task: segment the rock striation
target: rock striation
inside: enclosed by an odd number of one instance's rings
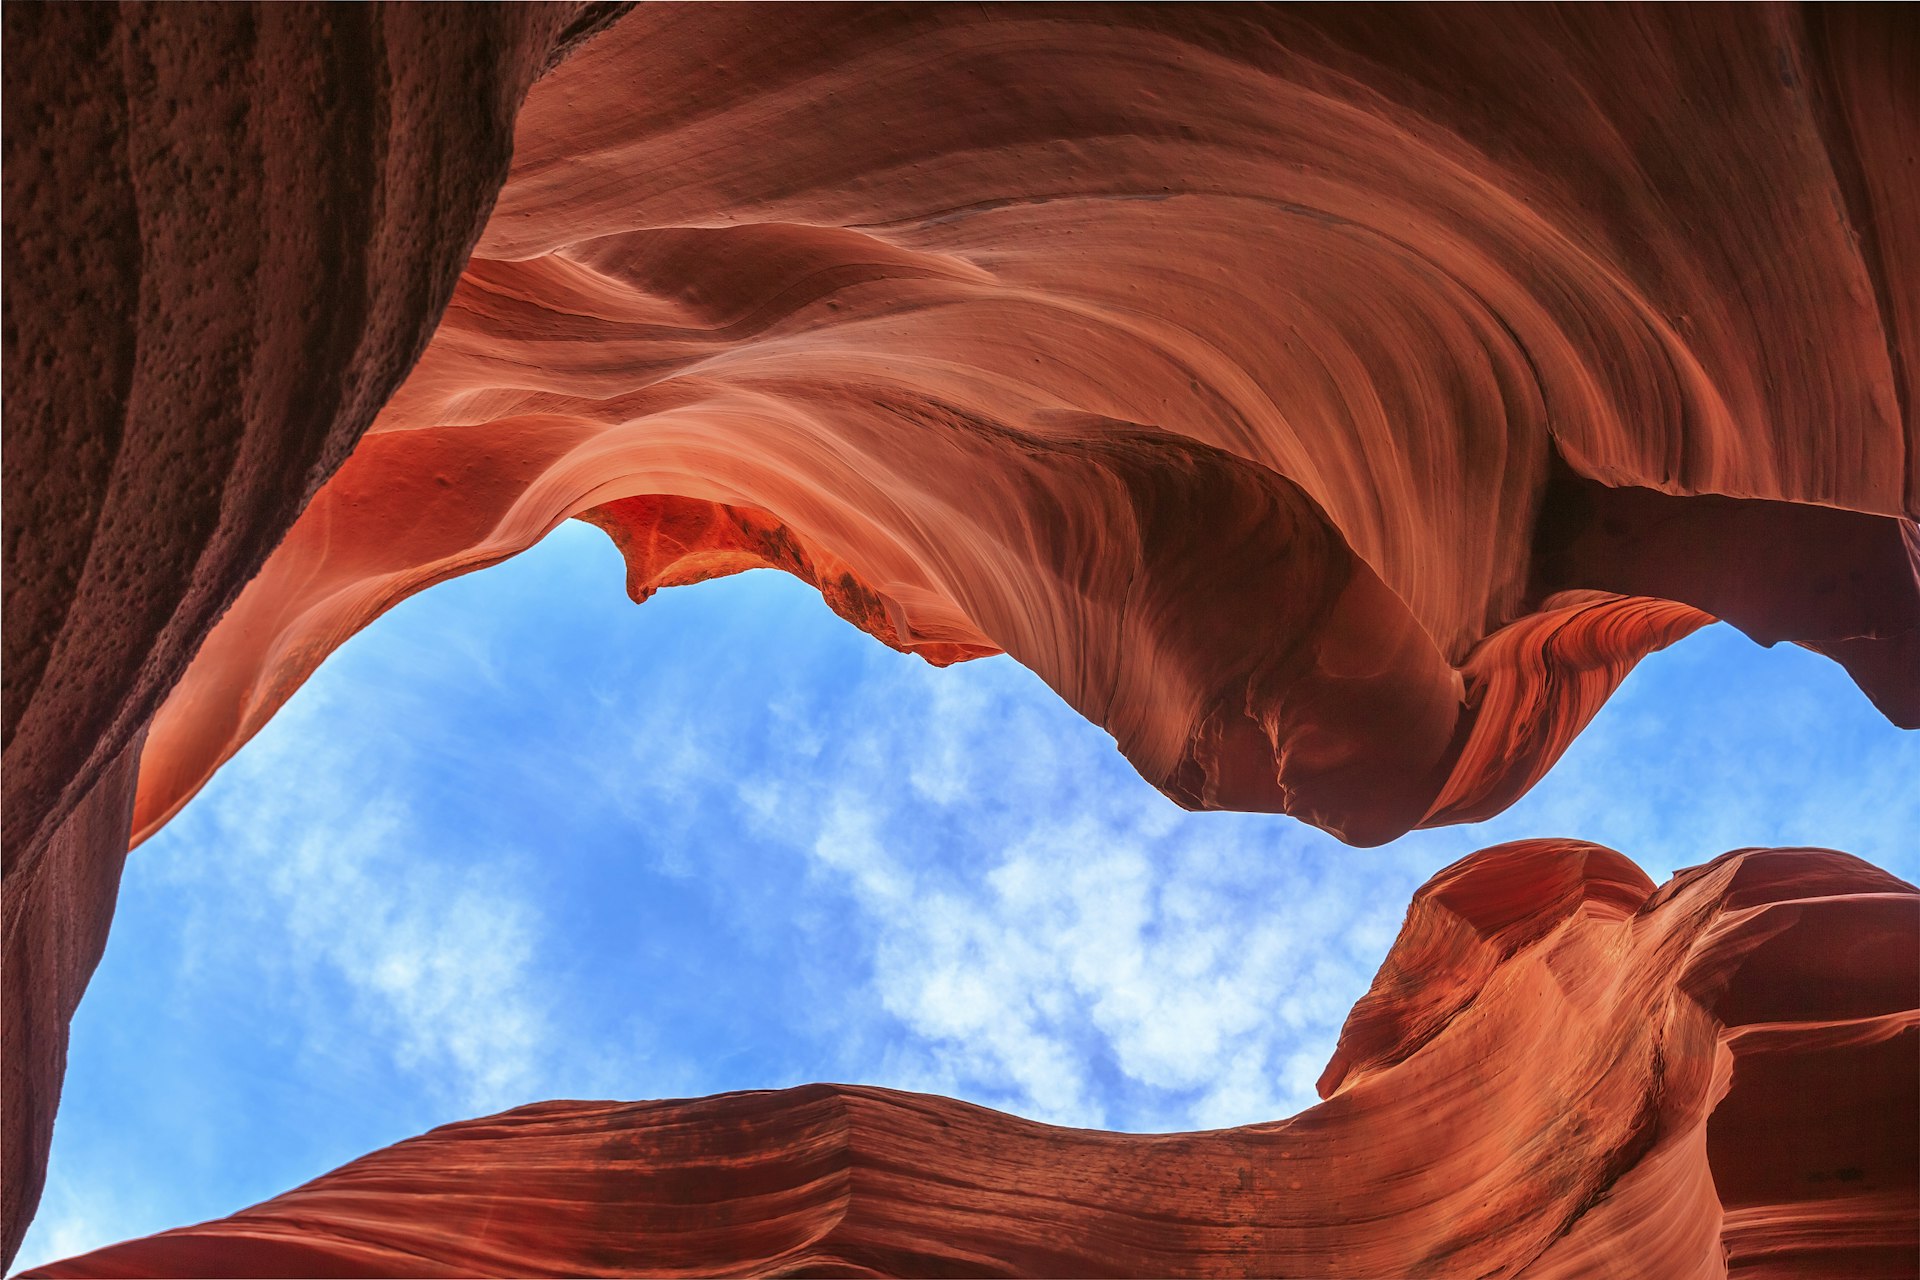
[[[234,1217],[114,1246],[30,1273],[47,1277],[221,1276],[826,1275],[1671,1277],[1910,1276],[1920,1244],[1920,1117],[1912,1071],[1920,1041],[1920,891],[1847,855],[1810,849],[1735,851],[1656,888],[1627,858],[1600,846],[1544,839],[1486,849],[1441,872],[1419,892],[1378,978],[1350,1016],[1320,1087],[1325,1102],[1289,1120],[1215,1132],[1142,1136],[1053,1128],[946,1099],[857,1086],[821,1085],[679,1102],[549,1102],[438,1129],[369,1156]]]
[[[1184,805],[1289,812],[1361,845],[1499,811],[1550,765],[1635,660],[1712,617],[1833,655],[1894,720],[1920,725],[1920,478],[1910,415],[1915,314],[1897,264],[1920,261],[1920,199],[1896,150],[1920,102],[1893,51],[1907,19],[1849,11],[971,9],[667,9],[624,18],[533,89],[519,120],[513,170],[427,353],[363,442],[212,636],[156,721],[139,782],[138,831],[164,822],[345,637],[415,590],[518,552],[569,515],[600,523],[630,555],[634,593],[761,564],[801,574],[856,626],[936,662],[1006,650],[1109,731],[1144,776]]]
[[[1289,812],[1359,844],[1500,811],[1545,772],[1637,659],[1714,617],[1833,656],[1894,721],[1920,725],[1920,458],[1912,412],[1920,386],[1920,180],[1911,158],[1920,28],[1909,10],[1865,7],[1347,7],[139,6],[5,9],[5,1240],[9,1256],[36,1201],[72,1009],[104,944],[125,845],[172,815],[344,639],[411,592],[518,552],[569,516],[593,520],[627,552],[633,594],[766,563],[802,575],[856,626],[938,663],[1003,650],[1035,670],[1181,804]]]

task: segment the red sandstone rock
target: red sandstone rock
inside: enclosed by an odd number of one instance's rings
[[[1920,724],[1920,591],[1910,522],[1920,491],[1903,399],[1902,318],[1882,261],[1914,238],[1904,180],[1846,181],[1908,124],[1911,87],[1853,27],[1899,20],[1825,11],[1416,11],[973,10],[650,10],[628,18],[535,88],[522,115],[512,176],[428,353],[355,455],[228,616],[157,720],[139,784],[138,830],[162,823],[342,639],[413,590],[520,551],[569,514],[594,519],[633,555],[635,590],[771,563],[818,582],[836,609],[886,642],[941,660],[1007,650],[1113,735],[1144,776],[1188,806],[1290,811],[1359,844],[1498,811],[1544,771],[1638,657],[1718,614],[1765,640],[1796,639],[1842,660],[1895,720]]]
[[[5,516],[5,773],[9,869],[36,854],[50,831],[143,726],[213,624],[388,398],[425,345],[506,173],[514,117],[527,88],[594,6],[17,6],[5,10],[6,411]]]
[[[1151,1136],[1057,1129],[948,1100],[865,1087],[824,1085],[681,1102],[549,1102],[442,1128],[376,1153],[232,1218],[125,1243],[30,1273],[44,1277],[350,1275],[1164,1275],[1525,1277],[1908,1276],[1920,1245],[1920,1124],[1912,1073],[1920,1037],[1920,893],[1850,856],[1817,850],[1741,851],[1682,874],[1660,890],[1619,853],[1572,841],[1532,841],[1485,850],[1444,871],[1419,892],[1379,977],[1348,1020],[1317,1107],[1285,1121],[1217,1132]]]
[[[4,1241],[9,1259],[37,1200],[71,1012],[104,944],[126,841],[126,813],[144,727],[207,633],[400,382],[430,335],[507,170],[514,116],[529,85],[565,46],[607,15],[603,6],[11,5],[4,7],[4,723],[5,895]]]
[[[1877,8],[642,8],[536,85],[514,132],[513,167],[439,328],[434,321],[502,177],[508,127],[527,84],[607,12],[597,7],[94,9],[11,5],[6,11],[6,983],[78,995],[104,936],[134,743],[165,697],[139,764],[138,831],[164,822],[344,638],[412,591],[515,553],[572,514],[606,527],[629,555],[636,592],[763,562],[801,573],[858,626],[939,662],[1005,649],[1110,732],[1144,775],[1186,805],[1286,810],[1359,843],[1496,812],[1542,775],[1637,658],[1714,616],[1833,655],[1896,721],[1920,724],[1920,455],[1911,413],[1920,389],[1920,173],[1910,161],[1920,45],[1910,13]],[[60,1054],[43,1042],[71,1013],[7,1001],[5,1237],[11,1250],[37,1192]],[[431,346],[363,441],[354,442],[433,332]]]

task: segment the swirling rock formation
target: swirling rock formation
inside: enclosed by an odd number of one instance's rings
[[[143,834],[171,815],[343,639],[410,592],[517,552],[569,515],[595,520],[627,551],[635,593],[764,562],[800,573],[864,630],[938,662],[1004,649],[1110,732],[1144,775],[1186,805],[1289,811],[1359,844],[1499,811],[1542,775],[1637,658],[1715,616],[1834,656],[1894,720],[1920,724],[1920,463],[1912,417],[1920,376],[1920,176],[1911,161],[1920,44],[1910,12],[1868,8],[671,7],[11,7],[6,8],[5,363],[6,1245],[10,1253],[36,1197],[71,1010],[105,940],[127,819]]]
[[[1327,1101],[1287,1121],[1219,1132],[1145,1136],[1058,1129],[940,1098],[832,1084],[681,1102],[540,1104],[435,1130],[372,1155],[232,1218],[125,1243],[30,1273],[44,1277],[351,1275],[1120,1275],[1653,1277],[1907,1276],[1920,1249],[1920,1119],[1912,1070],[1920,1044],[1920,891],[1856,859],[1815,849],[1730,853],[1659,888],[1617,852],[1573,841],[1533,841],[1485,850],[1442,872],[1420,891],[1379,977],[1350,1017],[1319,1089]]]
[[[1713,616],[1832,654],[1896,720],[1920,725],[1920,599],[1912,525],[1920,484],[1907,416],[1914,311],[1890,266],[1920,248],[1912,181],[1877,167],[1920,106],[1874,17],[1785,11],[1228,11],[667,9],[628,17],[535,88],[521,117],[513,173],[426,356],[362,445],[215,633],[157,721],[141,778],[137,828],[162,823],[343,638],[415,589],[517,552],[570,514],[601,523],[630,554],[634,592],[765,563],[807,576],[857,626],[936,661],[1005,649],[1109,731],[1143,775],[1187,806],[1289,811],[1359,844],[1498,811],[1544,771],[1636,659]]]

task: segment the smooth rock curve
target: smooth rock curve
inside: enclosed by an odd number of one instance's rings
[[[518,552],[568,515],[593,519],[632,555],[635,592],[764,563],[802,574],[857,626],[938,662],[1004,649],[1108,730],[1145,777],[1186,806],[1287,811],[1361,845],[1499,810],[1547,768],[1635,660],[1713,616],[1831,654],[1900,723],[1920,724],[1920,479],[1912,440],[1909,283],[1885,271],[1920,238],[1908,164],[1890,172],[1913,86],[1885,56],[1910,24],[1882,11],[1761,9],[664,8],[627,16],[534,89],[519,122],[513,171],[431,347],[372,432],[214,634],[156,722],[139,785],[138,831],[163,823],[340,641],[412,591]]]
[[[857,1086],[820,1085],[683,1102],[549,1102],[441,1128],[374,1154],[234,1217],[126,1243],[28,1273],[39,1277],[198,1276],[788,1275],[1658,1277],[1910,1276],[1920,1246],[1920,965],[1920,891],[1854,858],[1824,850],[1738,850],[1657,888],[1620,853],[1575,841],[1539,840],[1486,849],[1441,872],[1419,892],[1378,978],[1349,1018],[1320,1089],[1326,1102],[1286,1121],[1201,1134],[1133,1135],[1053,1128],[946,1099]]]

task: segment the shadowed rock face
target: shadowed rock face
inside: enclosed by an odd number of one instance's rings
[[[4,8],[4,597],[5,1019],[4,1238],[8,1259],[37,1201],[65,1053],[66,1025],[104,944],[116,892],[140,737],[209,630],[383,405],[424,347],[508,169],[514,116],[528,87],[566,45],[609,15],[599,6],[60,5]]]
[[[1909,1275],[1920,1238],[1920,1128],[1911,1073],[1920,1039],[1920,893],[1850,856],[1808,849],[1731,853],[1658,889],[1619,853],[1570,841],[1533,841],[1485,850],[1444,871],[1421,890],[1373,988],[1352,1013],[1320,1089],[1327,1101],[1289,1120],[1217,1132],[1146,1136],[1052,1128],[946,1099],[830,1084],[685,1102],[550,1102],[444,1127],[372,1155],[229,1219],[129,1242],[31,1273],[38,1276],[483,1275],[742,1275],[1879,1276]]]
[[[1142,774],[1184,805],[1291,812],[1358,844],[1499,812],[1543,774],[1638,658],[1714,617],[1833,656],[1893,720],[1920,724],[1920,461],[1911,414],[1920,385],[1920,173],[1910,161],[1920,43],[1909,12],[1871,9],[642,8],[33,8],[5,9],[6,1242],[10,1254],[37,1196],[70,1015],[103,944],[126,839],[163,823],[343,639],[411,592],[518,552],[569,515],[604,527],[628,556],[633,594],[767,563],[800,574],[856,626],[937,663],[1008,651],[1114,736]]]

